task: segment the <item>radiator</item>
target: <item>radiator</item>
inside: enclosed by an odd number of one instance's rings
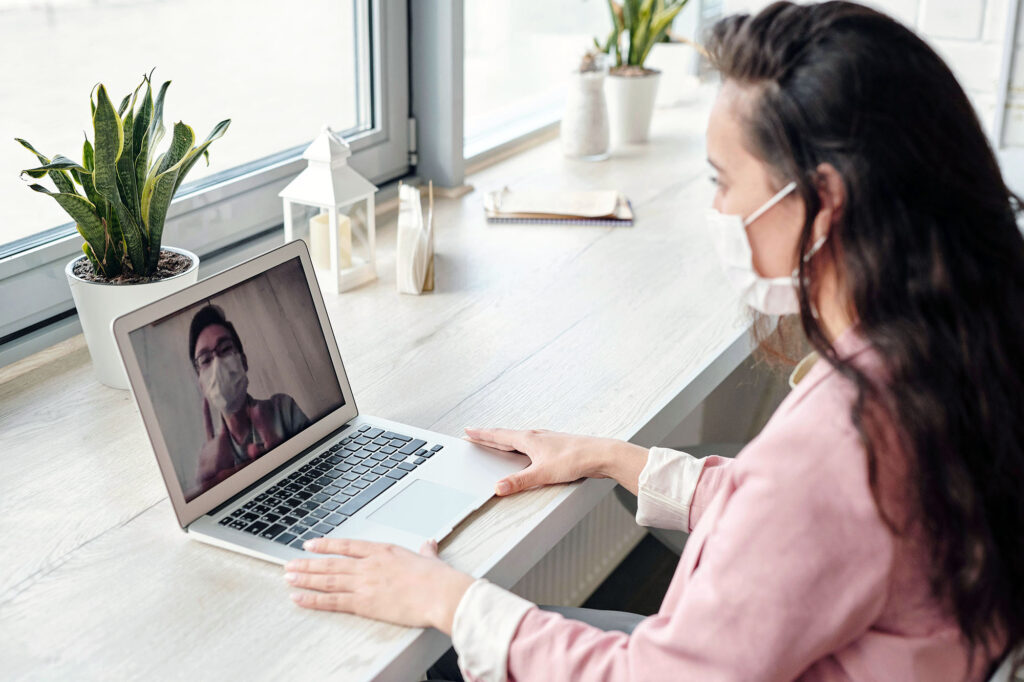
[[[646,533],[645,529],[637,525],[633,516],[623,508],[612,491],[512,588],[513,592],[535,603],[562,606],[580,606],[641,540]]]

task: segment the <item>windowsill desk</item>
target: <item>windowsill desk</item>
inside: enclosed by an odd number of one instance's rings
[[[325,298],[360,410],[458,436],[464,426],[535,427],[623,438],[648,446],[657,444],[749,354],[748,324],[720,271],[702,220],[713,190],[706,179],[703,138],[707,107],[697,105],[656,112],[651,141],[598,164],[565,160],[557,140],[547,141],[471,175],[474,192],[460,199],[436,200],[436,291],[417,297],[396,294],[393,269],[394,215],[380,222],[379,280],[352,292]],[[81,335],[0,370],[0,535],[4,543],[0,574],[0,657],[7,678],[97,679],[102,678],[415,680],[449,643],[435,630],[408,629],[350,616],[302,610],[291,603],[280,567],[190,540],[178,529],[131,394],[96,383]],[[492,500],[457,527],[441,546],[441,557],[458,568],[510,587],[613,488],[610,480],[587,480]],[[631,199],[638,218],[633,228],[485,224],[482,208],[484,192],[503,187],[619,188]]]

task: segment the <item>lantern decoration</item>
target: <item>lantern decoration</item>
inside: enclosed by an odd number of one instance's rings
[[[309,245],[314,268],[321,286],[332,294],[349,290],[376,279],[375,222],[374,208],[376,187],[349,166],[350,146],[326,125],[302,155],[308,166],[278,194],[283,200],[285,242],[294,240],[293,208],[296,204],[318,208],[321,212],[309,220]]]

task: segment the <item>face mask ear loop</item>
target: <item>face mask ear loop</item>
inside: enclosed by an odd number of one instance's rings
[[[743,221],[744,227],[748,226],[767,211],[779,202],[795,189],[797,185],[796,181],[792,181],[785,186],[764,204],[760,208],[755,211]]]

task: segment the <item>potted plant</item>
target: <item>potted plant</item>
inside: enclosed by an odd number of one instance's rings
[[[647,141],[660,72],[643,66],[654,44],[666,34],[675,18],[685,5],[687,0],[625,0],[620,4],[612,0],[608,0],[613,28],[603,46],[595,39],[597,47],[612,56],[613,65],[606,80],[611,134],[613,141],[631,143]]]
[[[81,164],[61,155],[48,159],[22,138],[15,140],[35,155],[41,165],[23,171],[22,175],[37,179],[49,176],[55,191],[34,183],[29,188],[52,197],[70,215],[84,241],[81,255],[69,262],[65,270],[98,380],[111,387],[128,388],[127,378],[110,329],[113,318],[197,282],[199,257],[189,251],[162,246],[163,229],[169,205],[185,177],[201,156],[208,160],[208,146],[226,132],[231,120],[220,121],[205,140],[197,145],[192,128],[181,122],[175,123],[169,145],[162,153],[155,152],[165,132],[162,120],[164,100],[170,81],[164,82],[154,101],[150,73],[115,109],[102,83],[90,95],[94,137],[91,143],[86,135]]]

